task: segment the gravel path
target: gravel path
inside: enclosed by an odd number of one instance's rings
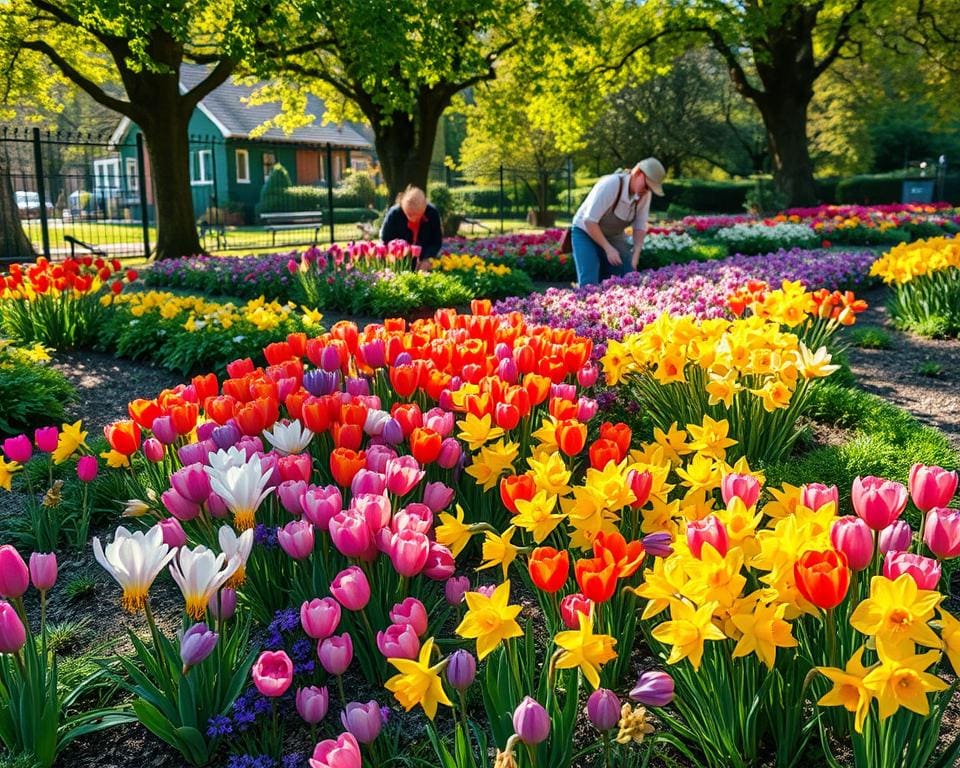
[[[848,352],[851,368],[861,386],[868,391],[884,398],[910,412],[923,422],[944,432],[956,448],[960,451],[960,340],[934,340],[895,330],[885,304],[889,292],[884,287],[866,292],[863,296],[870,304],[870,308],[860,316],[856,327],[871,327],[881,329],[889,336],[891,344],[889,349],[868,349],[851,347]],[[936,375],[925,375],[919,371],[922,365],[939,366],[940,370]]]

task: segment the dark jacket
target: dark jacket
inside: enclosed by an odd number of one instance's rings
[[[433,205],[428,203],[425,214],[418,231],[416,241],[414,243],[413,234],[409,228],[407,218],[399,205],[392,206],[386,213],[380,232],[380,239],[385,243],[397,239],[403,240],[414,245],[419,245],[422,249],[420,258],[430,258],[435,257],[441,248],[443,235],[440,215],[438,211]]]

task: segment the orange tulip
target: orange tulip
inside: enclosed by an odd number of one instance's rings
[[[500,493],[503,504],[512,514],[517,514],[518,510],[516,504],[517,500],[531,501],[537,490],[533,477],[524,474],[522,475],[509,475],[500,480]]]
[[[287,395],[284,402],[285,407],[290,417],[294,419],[302,420],[302,407],[304,402],[309,396],[308,392],[302,388]]]
[[[611,440],[616,443],[619,449],[621,459],[628,454],[632,436],[632,432],[629,426],[621,422],[616,424],[605,422],[600,426],[600,437],[606,439]]]
[[[324,433],[329,428],[331,421],[327,406],[320,398],[311,396],[303,401],[301,408],[301,415],[303,424],[309,429],[316,434]]]
[[[558,420],[576,419],[578,408],[576,403],[566,399],[558,397],[553,397],[549,399],[548,410],[551,416]]]
[[[437,460],[440,453],[442,442],[442,436],[434,430],[422,427],[418,427],[411,433],[409,438],[411,453],[422,465],[430,464]]]
[[[352,450],[347,448],[335,448],[330,455],[330,465],[331,473],[335,482],[342,487],[349,487],[354,477],[366,464],[365,452]]]
[[[561,452],[569,456],[573,456],[579,454],[583,449],[585,444],[587,433],[586,425],[574,420],[563,420],[558,423],[555,431],[556,441]]]
[[[493,401],[489,393],[481,393],[478,395],[470,394],[466,395],[465,400],[466,412],[480,418],[493,413],[494,407]]]
[[[528,394],[532,405],[538,405],[546,400],[550,391],[551,380],[544,376],[539,376],[532,373],[527,373],[523,378],[522,383]]]
[[[302,332],[296,332],[287,335],[287,342],[290,348],[291,354],[294,357],[302,359],[306,353],[307,335]]]
[[[845,554],[833,550],[805,552],[794,564],[794,574],[797,587],[800,592],[808,601],[821,608],[827,610],[834,608],[842,602],[848,591],[850,580],[850,572]]]
[[[208,373],[210,374],[196,376],[191,380],[197,395],[197,402],[203,402],[209,397],[216,397],[219,393],[219,384],[215,373]]]
[[[591,467],[598,470],[602,470],[609,462],[618,463],[622,458],[619,448],[616,443],[609,439],[601,438],[592,443],[589,450],[589,455]]]
[[[588,598],[596,603],[601,603],[610,599],[616,590],[617,580],[616,564],[612,562],[606,562],[601,558],[596,557],[578,560],[575,565],[575,576],[581,591]]]
[[[136,452],[140,446],[141,438],[141,428],[132,420],[120,420],[104,427],[104,434],[111,449],[125,456],[129,456]]]
[[[339,421],[343,424],[355,425],[362,428],[366,421],[368,408],[361,403],[354,402],[350,403],[342,403],[340,408]]]
[[[168,410],[175,431],[181,436],[189,434],[196,426],[199,414],[199,408],[197,404],[193,403],[183,403],[185,404],[174,406]]]
[[[538,547],[533,550],[529,557],[528,564],[529,573],[534,584],[541,590],[548,593],[554,593],[560,590],[566,583],[569,572],[569,553],[565,550],[558,550],[552,547]]]
[[[354,424],[349,424],[333,423],[331,427],[331,433],[335,446],[339,448],[348,448],[352,450],[358,450],[361,446],[363,438],[363,432],[362,427]]]
[[[131,419],[142,429],[151,429],[154,420],[162,414],[159,406],[155,400],[137,399],[132,401],[128,405],[128,413]]]
[[[553,383],[559,384],[563,382],[567,374],[567,369],[565,364],[562,359],[554,357],[540,358],[538,368],[541,375],[546,377]]]
[[[238,426],[243,434],[249,436],[257,436],[261,434],[266,427],[266,415],[258,400],[253,402],[245,403],[236,409],[234,418],[235,418]]]
[[[394,366],[389,368],[389,377],[391,384],[399,397],[404,398],[408,398],[416,391],[418,384],[418,369],[412,365],[403,365],[399,366]]]
[[[635,540],[628,543],[619,531],[607,533],[602,531],[596,535],[593,544],[594,557],[615,565],[615,572],[618,578],[628,578],[635,573],[642,563],[645,554],[642,542]]]
[[[234,418],[237,402],[234,398],[227,395],[207,398],[204,402],[204,412],[206,416],[214,421],[218,424],[223,425],[232,418]]]
[[[391,410],[391,414],[400,424],[404,437],[409,437],[415,428],[422,426],[423,422],[423,415],[418,405],[414,403],[407,404],[394,404]]]
[[[264,357],[269,365],[275,365],[291,358],[293,354],[289,343],[285,341],[281,342],[274,342],[267,345],[263,350]]]

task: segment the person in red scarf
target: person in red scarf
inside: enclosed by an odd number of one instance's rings
[[[398,196],[396,204],[387,211],[380,232],[380,239],[384,243],[399,239],[421,248],[420,257],[426,259],[435,257],[441,249],[443,236],[440,215],[436,207],[429,203],[423,190],[413,186],[408,186],[405,191]]]

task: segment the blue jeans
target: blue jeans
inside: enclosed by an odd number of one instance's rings
[[[607,238],[620,254],[622,263],[619,267],[610,264],[604,251],[590,236],[587,232],[576,225],[572,229],[571,243],[579,287],[596,284],[609,277],[625,275],[632,271],[632,248],[625,236]]]

